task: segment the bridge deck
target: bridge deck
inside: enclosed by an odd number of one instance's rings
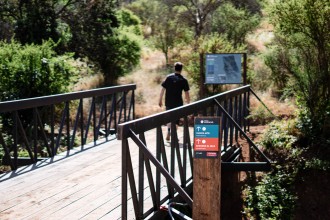
[[[0,219],[71,219],[121,219],[121,142],[115,139],[114,140],[95,146],[85,146],[84,149],[75,150],[38,163],[38,164],[25,167],[12,172],[0,175]],[[155,134],[153,130],[146,133],[147,143],[153,144]],[[131,149],[132,161],[138,161],[138,147]],[[128,213],[129,219],[134,219],[134,213],[131,201],[129,202]]]

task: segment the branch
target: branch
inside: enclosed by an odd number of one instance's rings
[[[56,13],[56,16],[58,16],[64,12],[62,11],[65,11],[67,7],[68,7],[75,4],[81,2],[78,0],[68,0],[66,4],[64,4],[62,8]],[[54,3],[53,7],[55,8],[55,4],[57,3]]]

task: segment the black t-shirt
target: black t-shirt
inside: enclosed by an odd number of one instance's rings
[[[187,91],[189,90],[189,86],[188,82],[181,74],[173,73],[167,76],[165,80],[161,85],[166,89],[165,98],[165,106],[168,108],[173,108],[184,105],[183,104],[182,93],[182,91]]]

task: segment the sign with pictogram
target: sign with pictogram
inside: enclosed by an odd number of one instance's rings
[[[219,154],[219,136],[220,118],[218,117],[205,117],[201,118],[195,118],[194,129],[194,157],[197,158],[218,158]]]

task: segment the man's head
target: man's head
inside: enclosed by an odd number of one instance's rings
[[[181,72],[183,68],[183,64],[181,62],[177,62],[174,64],[174,68],[176,72]]]

